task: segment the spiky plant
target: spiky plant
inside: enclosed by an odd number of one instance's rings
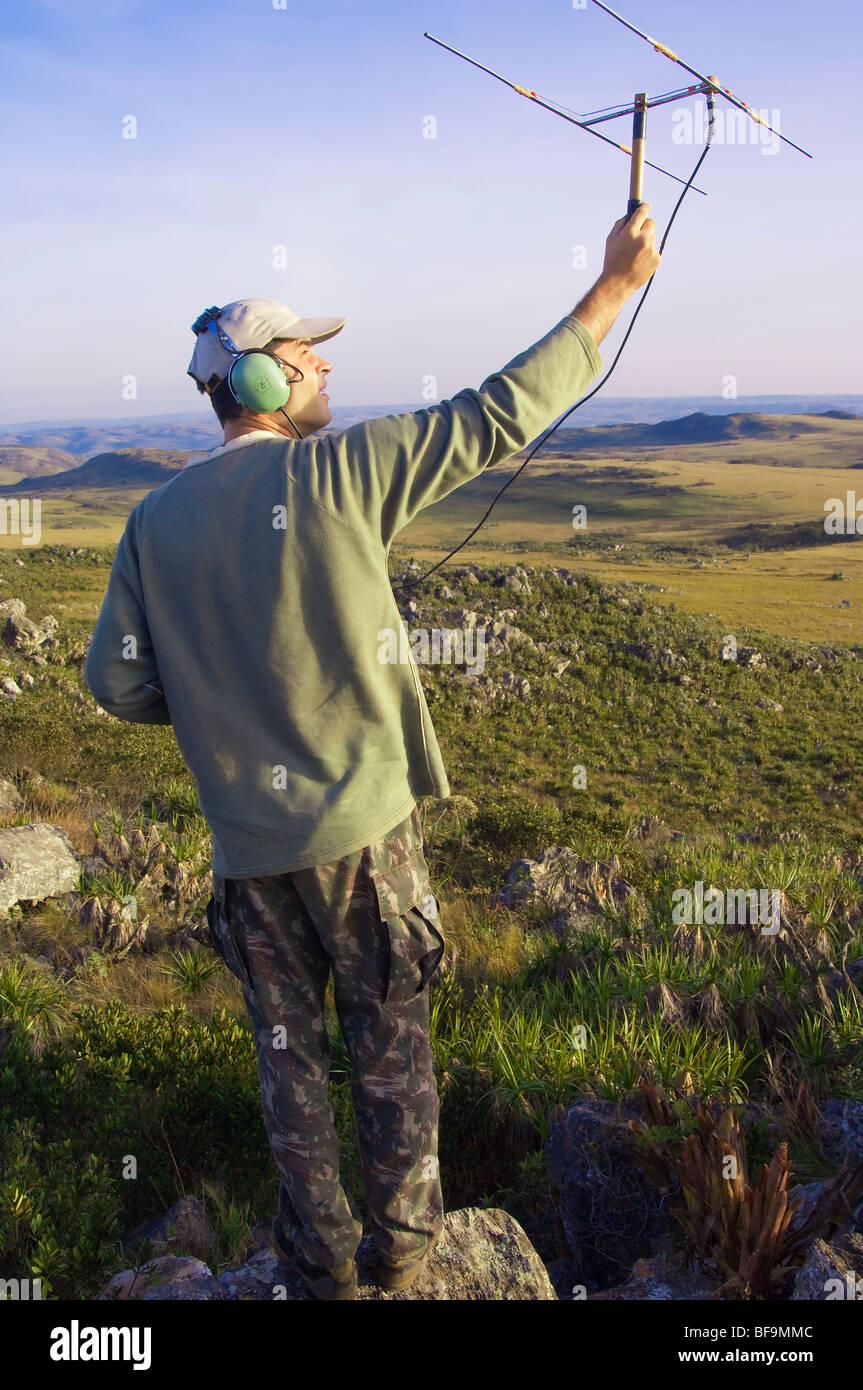
[[[783,1140],[753,1182],[749,1180],[745,1138],[735,1107],[726,1105],[706,1107],[701,1100],[695,1101],[695,1129],[681,1140],[667,1092],[641,1078],[641,1105],[645,1121],[630,1121],[630,1128],[639,1140],[639,1161],[645,1172],[664,1189],[674,1189],[683,1203],[671,1212],[683,1232],[686,1261],[696,1261],[721,1280],[720,1293],[726,1297],[769,1298],[799,1263],[804,1250],[815,1236],[827,1236],[847,1219],[863,1192],[863,1164],[843,1170],[823,1188],[804,1222],[796,1219],[802,1199],[789,1199],[788,1184],[791,1168],[787,1145]]]
[[[163,973],[175,981],[183,992],[191,996],[199,995],[204,985],[221,969],[221,961],[203,948],[193,948],[172,952],[169,957],[170,963],[162,967]]]
[[[15,1027],[26,1037],[34,1056],[40,1056],[48,1042],[61,1034],[66,1016],[64,989],[57,978],[42,971],[28,970],[22,961],[12,960],[0,971],[0,1047]]]

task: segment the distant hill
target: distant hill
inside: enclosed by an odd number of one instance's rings
[[[0,447],[0,470],[15,472],[27,477],[39,477],[77,468],[81,461],[76,455],[57,448],[40,446],[32,447]]]
[[[104,452],[129,449],[209,451],[220,443],[223,437],[212,409],[203,405],[197,410],[133,417],[93,417],[0,424],[0,447],[14,447],[55,449],[86,460]],[[742,396],[732,403],[716,396],[660,397],[607,397],[601,394],[586,402],[572,422],[584,427],[628,424],[640,428],[705,414],[713,418],[746,415],[777,416],[844,421],[862,418],[853,412],[863,410],[863,396]],[[333,405],[330,432],[341,431],[358,422],[387,415],[412,413],[434,403],[428,401],[354,406]]]
[[[808,422],[804,416],[770,416],[752,413],[717,415],[697,412],[678,419],[666,420],[653,424],[623,424],[557,431],[549,444],[549,450],[576,452],[583,450],[608,452],[618,449],[723,443],[730,441],[754,439],[784,440],[806,433],[819,434],[824,427]],[[824,413],[831,419],[858,419],[849,413],[837,411]]]
[[[103,453],[78,466],[49,476],[36,479],[37,487],[28,486],[28,491],[40,495],[46,492],[68,489],[95,488],[141,487],[154,488],[167,481],[183,467],[188,457],[197,451],[125,449]],[[19,492],[22,485],[18,483],[0,487],[0,494]]]
[[[743,457],[726,457],[726,463],[779,462],[795,467],[825,465],[854,468],[863,466],[863,459],[850,456],[859,441],[863,448],[863,418],[838,410],[815,415],[770,416],[753,413],[716,415],[700,412],[656,423],[622,424],[558,430],[543,451],[549,459],[555,456],[613,457],[621,452],[684,447],[740,445]],[[0,446],[0,466],[26,473],[27,490],[39,493],[75,488],[156,488],[182,468],[189,457],[208,451],[222,442],[221,436],[207,439],[204,447],[164,449],[145,445],[107,449],[81,463],[60,449]],[[770,450],[744,449],[747,443],[757,446],[762,442],[780,446],[771,458]],[[0,494],[21,491],[23,481],[0,486]],[[794,444],[801,436],[810,436],[810,443]],[[334,424],[321,433],[337,432]],[[644,489],[656,493],[653,483]]]
[[[115,426],[69,425],[65,426],[48,425],[30,430],[7,429],[0,434],[0,449],[14,447],[50,449],[84,460],[115,449],[182,450],[204,452],[222,443],[223,435],[214,416],[211,424],[207,416],[196,423],[177,421],[156,425],[145,419]]]

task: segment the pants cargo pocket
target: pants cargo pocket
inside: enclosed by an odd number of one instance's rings
[[[406,870],[400,877],[399,870],[373,875],[382,919],[382,997],[385,1007],[392,1009],[408,1003],[417,998],[428,985],[438,969],[446,949],[446,942],[439,920],[439,904],[427,883],[418,889],[415,874],[405,865]]]
[[[212,938],[218,953],[229,970],[239,979],[240,983],[253,992],[252,978],[243,952],[238,942],[231,921],[229,898],[234,890],[230,887],[233,881],[213,874],[213,894],[207,905],[207,918]]]

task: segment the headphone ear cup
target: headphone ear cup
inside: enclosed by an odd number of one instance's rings
[[[227,377],[229,387],[236,400],[254,413],[273,413],[287,404],[291,394],[291,386],[283,369],[272,355],[256,351],[249,351],[242,354],[233,361]]]

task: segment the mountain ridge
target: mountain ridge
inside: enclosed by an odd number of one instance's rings
[[[596,426],[559,430],[539,452],[540,456],[591,454],[614,455],[622,450],[680,447],[764,440],[773,443],[807,434],[821,438],[838,428],[860,427],[860,437],[863,444],[863,419],[835,412],[818,416],[773,416],[750,412],[721,415],[696,412],[680,418],[651,424]],[[0,486],[0,495],[13,493],[25,484],[36,492],[88,487],[158,486],[183,467],[189,458],[205,453],[222,442],[217,439],[204,448],[120,447],[106,450],[55,472],[47,471],[39,450],[0,447],[0,468],[11,470],[16,466],[8,460],[14,457],[24,476],[17,482]],[[51,459],[75,457],[56,450],[46,450]],[[32,472],[20,468],[26,462]],[[326,432],[338,432],[331,425]]]
[[[128,448],[209,450],[221,443],[221,431],[212,411],[199,410],[135,417],[93,417],[0,424],[0,448],[57,449],[84,461],[100,453]],[[579,408],[578,427],[655,424],[700,412],[718,416],[742,414],[822,416],[829,418],[859,418],[863,412],[863,397],[845,395],[823,396],[764,396],[743,396],[731,402],[713,396],[675,397],[608,397],[588,400]],[[330,431],[339,431],[361,421],[396,414],[407,414],[429,407],[429,401],[378,405],[333,406]]]

